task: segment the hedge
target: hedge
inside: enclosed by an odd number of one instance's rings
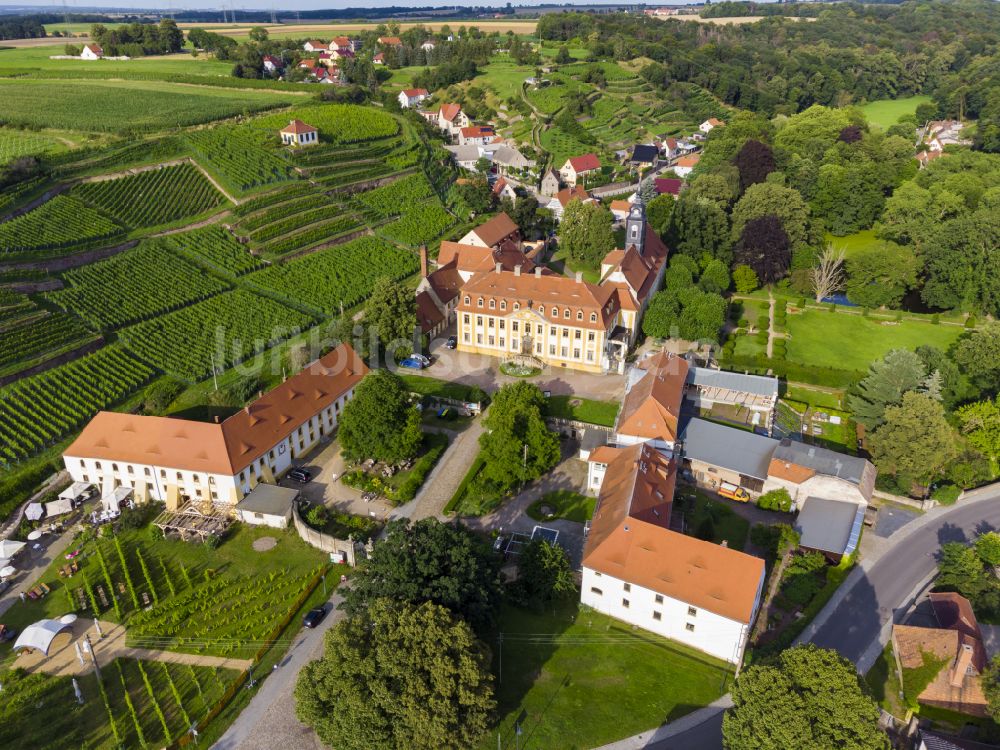
[[[738,356],[724,356],[722,363],[725,368],[734,371],[746,371],[756,374],[766,374],[769,369],[778,377],[783,377],[789,381],[809,383],[828,387],[843,388],[849,387],[866,376],[865,372],[833,369],[826,367],[813,366],[784,361],[760,355],[756,357]]]

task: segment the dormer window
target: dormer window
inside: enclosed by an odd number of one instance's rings
[[[597,320],[597,314],[595,313],[591,313],[590,320],[592,322],[596,322]]]
[[[467,294],[464,298],[464,304],[469,305],[470,303],[470,298]]]
[[[564,312],[564,317],[565,319],[569,319],[571,317],[571,313],[569,309],[567,308]]]
[[[577,319],[578,321],[582,321],[583,319],[583,315],[582,311],[578,311],[577,314]]]
[[[518,302],[514,302],[513,305],[513,310],[516,311],[520,309],[520,305]]]
[[[505,300],[501,300],[500,305],[500,309],[502,310],[506,310],[507,308],[507,304]]]
[[[479,297],[477,301],[477,307],[482,308],[483,306],[484,301],[483,298]]]
[[[559,314],[558,308],[553,306],[552,311],[552,316],[556,318],[558,318]]]
[[[492,298],[489,302],[489,308],[491,309],[495,309],[496,305],[496,301]]]

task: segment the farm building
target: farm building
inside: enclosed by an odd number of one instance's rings
[[[313,145],[318,143],[318,130],[314,127],[307,124],[296,118],[287,126],[280,131],[281,140],[285,145],[302,146]]]
[[[206,502],[232,507],[262,481],[271,482],[292,467],[292,460],[304,454],[336,429],[341,411],[369,369],[348,345],[343,344],[228,418],[214,423],[112,412],[98,412],[63,454],[64,465],[74,482],[95,483],[107,497],[119,489],[133,490],[139,503],[151,498],[167,502],[168,509],[176,509],[180,504]]]
[[[261,525],[276,528],[287,528],[291,521],[293,504],[297,498],[299,493],[295,490],[271,484],[260,483],[237,504],[235,509],[238,520],[251,525]]]
[[[80,57],[86,60],[98,60],[103,58],[104,53],[102,47],[95,43],[90,43],[83,46]]]

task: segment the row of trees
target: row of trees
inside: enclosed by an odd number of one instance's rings
[[[180,52],[184,46],[184,35],[173,19],[162,19],[158,24],[134,23],[109,28],[97,22],[91,26],[90,37],[99,44],[107,55],[115,56],[124,55],[128,56],[159,55]]]

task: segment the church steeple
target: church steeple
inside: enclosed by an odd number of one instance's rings
[[[629,211],[626,221],[626,233],[625,250],[634,245],[641,256],[644,251],[644,241],[646,224],[645,206],[641,188],[636,195],[635,201]]]

